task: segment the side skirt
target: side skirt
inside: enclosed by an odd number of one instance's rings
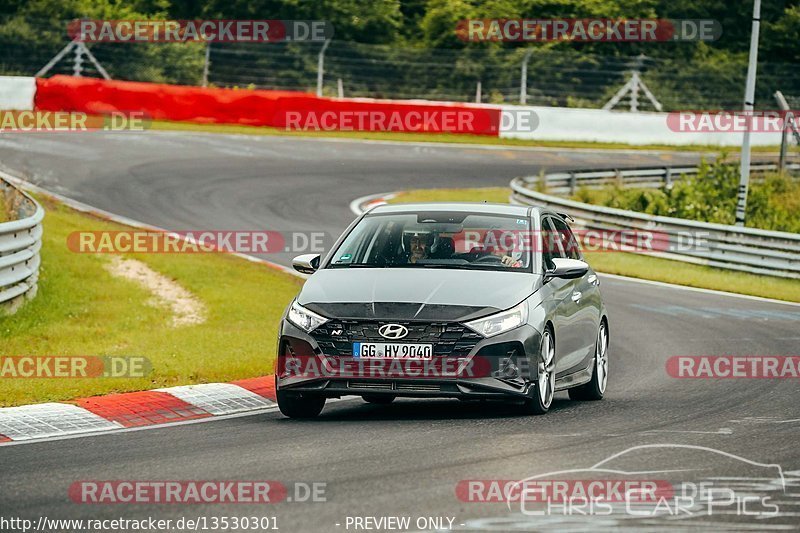
[[[556,379],[555,388],[556,391],[564,390],[585,384],[591,380],[593,374],[595,363],[594,356],[588,366],[584,369]]]

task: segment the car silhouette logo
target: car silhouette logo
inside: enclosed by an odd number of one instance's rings
[[[408,330],[405,326],[398,324],[387,324],[382,326],[378,329],[378,333],[385,338],[395,340],[404,338],[408,334]]]

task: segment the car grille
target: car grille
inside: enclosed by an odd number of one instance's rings
[[[347,388],[360,389],[387,390],[393,390],[392,382],[386,382],[354,381],[347,381]]]
[[[409,322],[336,320],[325,323],[310,333],[326,356],[352,356],[352,342],[427,343],[433,344],[434,357],[465,357],[483,337],[460,324],[449,322],[431,322],[427,323]],[[384,338],[378,332],[379,327],[389,323],[399,323],[408,328],[408,335],[397,341]]]
[[[369,390],[392,391],[421,392],[439,392],[446,389],[446,385],[443,390],[443,385],[439,383],[431,383],[417,382],[411,383],[400,381],[354,381],[350,381],[342,382],[346,388],[354,390]]]

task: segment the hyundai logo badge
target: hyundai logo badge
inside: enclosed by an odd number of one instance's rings
[[[404,338],[408,334],[408,330],[405,326],[398,324],[387,324],[382,326],[378,329],[378,333],[385,338],[395,340]]]

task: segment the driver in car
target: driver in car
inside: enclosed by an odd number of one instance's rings
[[[422,232],[413,232],[408,236],[409,244],[409,250],[407,256],[407,263],[415,264],[417,261],[428,258],[429,250],[428,252],[430,234]]]
[[[509,235],[501,230],[496,229],[487,232],[484,238],[484,251],[499,258],[499,262],[508,267],[519,268],[523,266],[521,261],[513,256],[513,244],[515,241],[513,234]]]

